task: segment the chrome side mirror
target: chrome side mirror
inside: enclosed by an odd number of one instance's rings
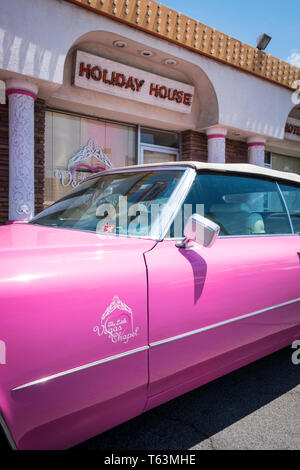
[[[197,214],[193,214],[188,220],[184,230],[185,240],[178,242],[176,246],[182,248],[186,248],[190,247],[189,242],[195,242],[205,247],[211,247],[215,242],[220,232],[220,226],[208,219],[202,216]]]

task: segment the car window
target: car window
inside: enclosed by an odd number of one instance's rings
[[[177,217],[181,218],[183,227],[191,213],[197,213],[206,217],[217,223],[221,228],[220,236],[235,236],[254,235],[259,236],[269,234],[292,234],[292,229],[277,183],[266,179],[229,174],[209,172],[198,174],[184,204],[182,213]],[[171,228],[171,236],[176,236],[176,228],[179,224],[177,219]]]
[[[58,228],[64,228],[77,230],[92,231],[99,233],[107,232],[119,235],[142,236],[151,236],[152,230],[162,213],[179,182],[183,176],[185,170],[151,170],[147,171],[138,171],[110,174],[103,174],[80,185],[70,193],[36,216],[30,223]]]
[[[300,233],[300,186],[286,185],[280,184],[280,187],[283,193],[291,218],[295,233]]]

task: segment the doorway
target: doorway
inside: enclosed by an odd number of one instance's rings
[[[171,162],[176,162],[179,158],[179,151],[172,148],[170,148],[140,144],[140,153],[141,163],[146,164],[154,163]]]
[[[174,162],[180,159],[179,142],[179,135],[174,132],[151,129],[141,127],[139,130],[139,149],[138,164],[146,164],[168,162]]]

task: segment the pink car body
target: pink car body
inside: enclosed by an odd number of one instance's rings
[[[174,240],[139,239],[26,224],[12,224],[0,228],[0,339],[6,343],[6,365],[0,365],[0,401],[1,423],[13,446],[19,449],[61,449],[68,448],[136,416],[149,409],[288,345],[300,337],[299,289],[300,281],[299,249],[300,239],[298,235],[229,238],[221,236],[210,250],[196,243],[190,250],[177,247]]]

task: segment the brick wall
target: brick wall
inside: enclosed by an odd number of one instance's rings
[[[226,163],[247,163],[248,161],[248,147],[246,142],[243,142],[234,140],[226,139]]]
[[[43,100],[37,99],[35,103],[35,124],[34,128],[35,134],[35,214],[39,213],[43,209],[44,199],[44,186],[45,178],[44,174],[45,160],[45,152],[44,148],[45,140],[45,103]]]
[[[182,160],[189,161],[196,161],[207,162],[207,138],[206,134],[197,132],[192,130],[188,130],[183,132],[181,136],[182,150]]]
[[[44,155],[45,111],[45,105],[44,101],[38,99],[35,103],[35,211],[37,213],[43,209],[44,189]],[[0,105],[0,224],[4,224],[8,219],[8,208],[9,198],[8,194],[9,190],[9,158],[8,121],[8,104],[4,105]]]
[[[0,104],[0,224],[5,223],[8,218],[8,165],[8,145],[9,147],[8,138],[8,105]]]
[[[189,161],[195,160],[193,161],[207,162],[208,157],[208,153],[207,138],[206,134],[198,132],[191,130],[187,130],[182,133],[182,160]],[[248,150],[247,143],[229,139],[226,139],[226,163],[247,163],[248,155]]]

